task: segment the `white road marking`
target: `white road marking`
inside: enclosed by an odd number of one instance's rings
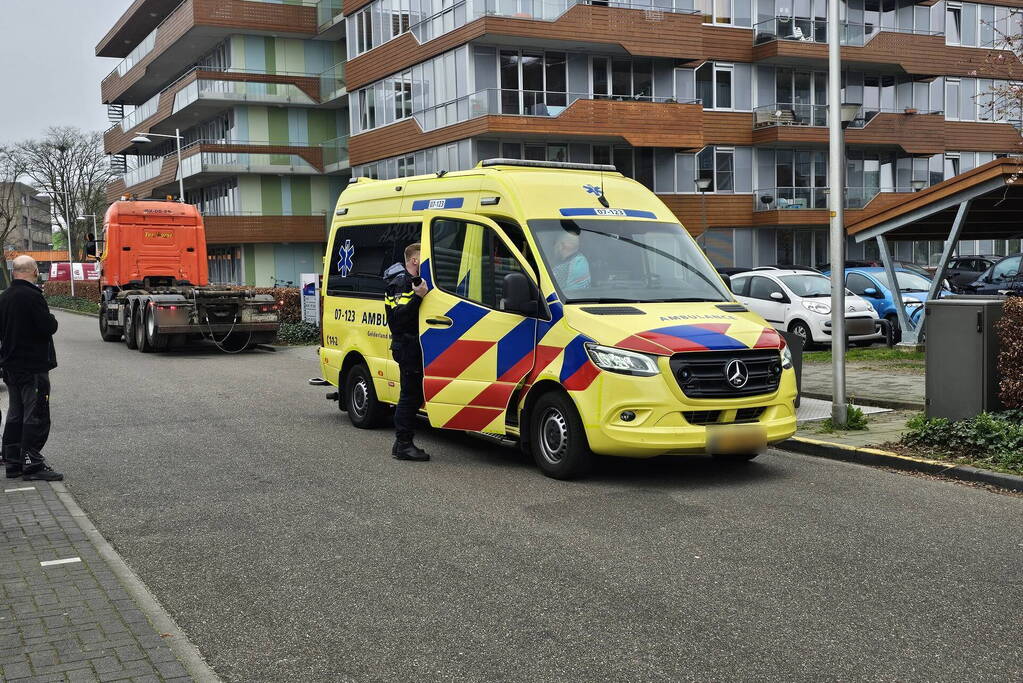
[[[9,493],[36,490],[36,486],[30,486],[26,487],[8,489],[4,489],[4,493]]]
[[[56,560],[45,561],[39,562],[42,567],[67,564],[76,563],[82,562],[80,557],[71,557],[73,558],[68,558]]]

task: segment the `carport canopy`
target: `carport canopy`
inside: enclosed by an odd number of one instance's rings
[[[857,243],[876,239],[890,282],[896,283],[895,269],[888,243],[890,239],[944,241],[944,248],[927,297],[929,301],[937,296],[950,259],[960,239],[1002,239],[1019,237],[1023,231],[1023,160],[1013,157],[997,159],[913,194],[902,203],[867,215],[846,227]],[[910,321],[899,296],[896,307],[905,343],[916,343],[919,331]]]

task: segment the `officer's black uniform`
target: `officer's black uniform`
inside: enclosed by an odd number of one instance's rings
[[[423,363],[419,337],[418,317],[421,300],[413,291],[413,277],[400,262],[387,269],[384,275],[387,282],[385,297],[385,309],[388,326],[391,333],[391,352],[400,369],[400,394],[394,417],[396,440],[391,454],[398,459],[419,460],[428,460],[430,456],[413,444],[416,414],[424,402],[423,389]]]

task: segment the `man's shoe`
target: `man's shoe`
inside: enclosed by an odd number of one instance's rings
[[[392,449],[392,457],[399,460],[418,461],[428,461],[430,458],[426,452],[419,449],[410,442],[408,443],[396,443]]]
[[[23,468],[19,467],[12,467],[9,463],[5,468],[6,478],[11,479],[18,478],[23,476]]]
[[[62,473],[56,472],[52,468],[45,464],[39,465],[30,465],[24,469],[23,480],[28,481],[38,480],[43,481],[62,481],[64,477]]]

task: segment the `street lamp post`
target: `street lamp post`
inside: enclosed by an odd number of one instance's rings
[[[845,308],[845,280],[846,240],[844,224],[845,180],[844,130],[855,118],[861,105],[841,103],[841,62],[839,26],[840,0],[828,0],[828,90],[829,164],[830,187],[833,191],[829,193],[831,286],[833,382],[832,419],[834,425],[844,427],[849,419],[846,401],[845,348],[846,343]]]
[[[134,137],[131,142],[137,144],[147,144],[151,142],[151,137],[156,137],[172,139],[176,140],[177,165],[177,169],[179,188],[179,202],[184,203],[183,171],[182,164],[182,137],[180,133],[180,129],[175,129],[175,135],[151,133]]]
[[[706,233],[708,229],[708,219],[706,209],[706,194],[711,184],[712,180],[709,178],[698,178],[695,179],[696,186],[701,195],[701,207],[703,226],[703,232],[701,233],[705,242],[706,239]]]

